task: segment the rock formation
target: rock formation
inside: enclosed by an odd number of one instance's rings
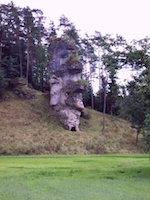
[[[36,97],[35,92],[36,91],[32,88],[27,87],[27,82],[25,78],[16,77],[16,78],[11,80],[9,83],[9,87],[12,88],[13,92],[20,98],[25,99],[35,99]]]
[[[84,107],[82,100],[82,92],[84,89],[81,79],[81,74],[83,66],[82,65],[77,54],[76,48],[73,42],[70,41],[65,39],[58,39],[58,38],[54,40],[50,46],[50,57],[48,65],[48,69],[50,78],[50,105],[52,106],[60,120],[60,121],[66,129],[73,131],[79,131],[80,116],[82,111],[83,111]]]

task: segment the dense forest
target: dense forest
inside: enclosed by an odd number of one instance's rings
[[[85,84],[85,91],[83,95],[84,105],[101,112],[103,112],[103,132],[105,127],[105,114],[107,113],[112,116],[116,115],[125,119],[132,123],[132,127],[137,128],[137,134],[142,133],[144,137],[147,148],[150,148],[150,63],[150,38],[146,37],[140,40],[134,40],[129,43],[120,35],[113,36],[108,34],[103,36],[99,31],[95,31],[95,34],[91,35],[86,34],[81,37],[80,32],[76,28],[74,24],[67,19],[64,15],[60,17],[58,26],[56,27],[53,21],[49,21],[49,26],[47,29],[45,23],[45,18],[41,10],[35,9],[30,9],[29,7],[23,8],[18,7],[12,3],[6,5],[2,4],[0,6],[0,97],[4,94],[6,90],[11,87],[11,81],[17,77],[21,77],[25,78],[27,82],[27,86],[44,92],[49,90],[47,63],[51,55],[51,46],[55,37],[66,37],[74,41],[81,61],[84,67],[82,78]],[[133,79],[123,86],[118,84],[118,72],[121,70],[129,70],[129,69],[135,72]],[[93,91],[93,83],[95,79],[98,79],[99,85],[99,89],[96,95]]]

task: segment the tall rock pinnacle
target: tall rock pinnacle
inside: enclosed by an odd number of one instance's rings
[[[50,104],[53,108],[55,110],[56,114],[59,118],[60,121],[65,128],[72,131],[79,131],[80,117],[82,110],[83,112],[84,106],[82,100],[82,93],[84,89],[81,79],[81,74],[83,67],[81,63],[77,54],[76,48],[73,42],[60,38],[56,38],[53,42],[50,47],[50,57],[48,65],[48,69],[50,78]]]

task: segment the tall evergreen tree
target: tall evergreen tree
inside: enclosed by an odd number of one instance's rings
[[[91,96],[91,108],[94,109],[95,105],[94,107],[94,102],[93,85],[93,79],[95,75],[96,71],[96,66],[97,56],[96,56],[93,42],[89,36],[87,34],[86,37],[82,39],[81,43],[83,52],[82,55],[82,57],[85,67],[89,69],[86,69],[86,78],[88,78],[88,82],[90,85],[90,90],[88,90],[92,93],[90,94]]]

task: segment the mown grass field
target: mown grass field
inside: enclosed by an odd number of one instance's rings
[[[0,200],[150,200],[150,155],[101,155],[93,156],[26,156],[10,157],[0,156]]]

